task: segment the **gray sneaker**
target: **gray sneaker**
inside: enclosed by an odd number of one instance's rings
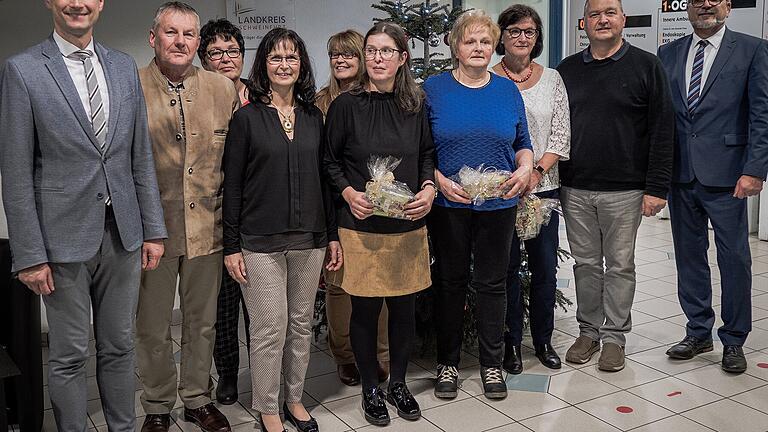
[[[565,358],[567,362],[579,364],[588,363],[594,354],[600,351],[600,343],[586,336],[579,336],[571,347],[567,350]]]
[[[607,342],[603,344],[602,351],[598,361],[598,369],[602,371],[611,372],[616,372],[622,370],[625,365],[625,358],[624,347],[614,343]]]

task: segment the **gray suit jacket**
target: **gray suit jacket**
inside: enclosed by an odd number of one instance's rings
[[[57,45],[51,37],[41,43],[8,59],[0,73],[0,166],[2,176],[2,193],[13,257],[13,272],[44,262],[62,263],[87,261],[98,252],[104,232],[106,194],[111,192],[112,204],[123,247],[129,251],[137,250],[145,240],[166,238],[166,233],[154,167],[144,99],[134,60],[124,53],[94,44],[107,80],[110,108],[105,150],[101,153],[93,130]]]

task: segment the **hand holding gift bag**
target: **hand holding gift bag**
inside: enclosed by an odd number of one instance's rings
[[[481,164],[478,168],[474,168],[464,165],[453,178],[469,195],[474,205],[479,206],[483,204],[486,200],[501,198],[507,191],[501,187],[512,175],[511,171],[501,170],[491,167],[485,167]]]
[[[374,206],[374,215],[400,219],[408,219],[406,212],[405,206],[414,200],[415,195],[405,183],[395,180],[394,171],[399,164],[401,160],[392,156],[371,156],[368,162],[368,168],[371,179],[366,185],[366,197]]]

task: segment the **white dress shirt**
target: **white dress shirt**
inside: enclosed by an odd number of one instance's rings
[[[720,47],[726,30],[724,25],[716,34],[706,39],[708,43],[704,50],[704,60],[701,84],[702,91]],[[693,32],[692,40],[687,59],[686,66],[686,93],[689,91],[692,74],[693,65],[696,52],[698,48],[698,42],[704,40]]]
[[[88,92],[84,66],[82,61],[71,59],[67,56],[81,49],[62,38],[54,30],[53,35],[54,40],[63,56],[70,75],[74,83],[84,109],[89,119],[91,118],[91,109]],[[98,82],[106,120],[108,125],[109,117],[109,94],[106,80],[102,66],[94,47],[93,38],[84,50],[92,52],[91,60]]]

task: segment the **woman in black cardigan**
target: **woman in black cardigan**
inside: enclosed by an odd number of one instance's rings
[[[227,271],[241,284],[250,318],[250,357],[252,380],[252,407],[260,413],[263,431],[282,431],[278,401],[282,371],[285,382],[285,416],[300,432],[317,431],[318,427],[301,402],[310,349],[312,316],[317,285],[327,247],[330,252],[329,270],[339,269],[342,261],[333,212],[321,174],[323,115],[314,105],[315,89],[310,63],[304,43],[294,31],[280,28],[267,33],[258,48],[249,83],[249,105],[237,111],[231,122],[224,154],[224,249]]]

